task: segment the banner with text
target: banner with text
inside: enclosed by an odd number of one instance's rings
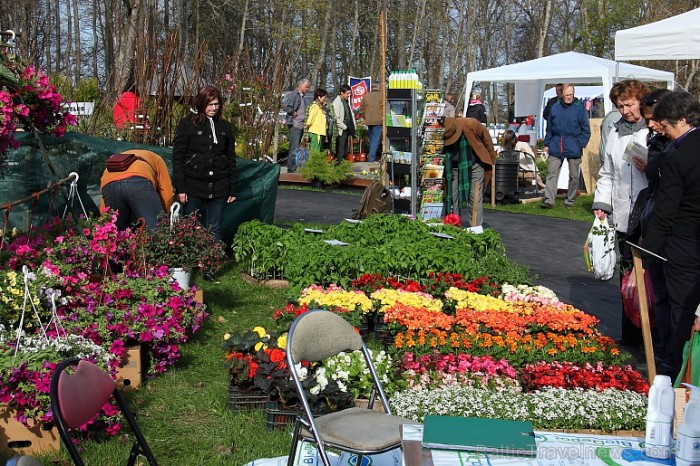
[[[355,113],[358,110],[360,103],[365,95],[370,92],[371,86],[371,77],[365,77],[361,78],[353,77],[348,77],[348,83],[351,88],[350,107]]]

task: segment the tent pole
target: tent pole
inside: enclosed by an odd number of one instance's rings
[[[388,147],[388,143],[386,123],[386,104],[387,100],[386,83],[386,26],[387,4],[387,0],[382,0],[380,16],[380,30],[381,52],[381,59],[380,82],[382,97],[381,109],[382,121],[382,152],[380,162],[380,179],[386,179],[385,186],[388,186],[388,172],[386,164],[386,158],[384,155],[387,151]]]

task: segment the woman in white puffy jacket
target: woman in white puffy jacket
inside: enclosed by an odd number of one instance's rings
[[[610,99],[620,112],[622,116],[609,133],[602,166],[600,170],[592,208],[594,215],[601,219],[611,216],[621,254],[621,270],[627,269],[632,261],[625,243],[629,215],[640,191],[648,185],[645,174],[648,128],[640,110],[640,100],[650,92],[644,84],[636,80],[624,80],[613,85],[610,94]],[[634,345],[641,342],[641,335],[639,331],[622,313],[622,333],[621,344]]]

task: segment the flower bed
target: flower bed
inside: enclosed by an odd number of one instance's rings
[[[284,333],[295,317],[315,307],[323,307],[339,313],[355,324],[359,317],[380,319],[382,331],[393,335],[394,341],[383,359],[377,359],[377,366],[386,368],[391,358],[397,358],[396,371],[386,371],[383,381],[396,413],[420,421],[427,414],[481,416],[531,420],[539,429],[639,430],[643,425],[649,384],[637,371],[624,364],[628,356],[620,351],[613,340],[598,333],[596,318],[558,300],[552,291],[542,287],[496,285],[484,277],[470,281],[457,274],[434,274],[422,283],[367,274],[351,282],[351,288],[313,285],[303,290],[297,303],[275,311],[276,330]],[[323,381],[308,387],[319,393],[332,380],[342,392],[369,381],[348,376],[363,373],[355,364],[353,355],[343,355],[302,369],[309,380]],[[356,391],[350,393],[356,398],[363,395]]]

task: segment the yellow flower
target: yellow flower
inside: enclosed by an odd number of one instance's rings
[[[477,311],[512,311],[514,306],[512,302],[505,301],[501,299],[459,289],[452,287],[445,294],[446,298],[457,300],[456,309],[469,309]]]
[[[299,304],[309,304],[313,302],[320,306],[334,306],[352,311],[359,310],[365,313],[370,312],[373,307],[373,303],[364,293],[355,291],[349,291],[334,289],[330,290],[316,289],[306,290],[302,296],[298,300]]]
[[[254,347],[256,351],[258,351],[262,350],[267,349],[267,344],[266,346],[263,342],[259,342],[257,343],[256,343],[255,347]]]
[[[382,288],[372,293],[371,298],[377,301],[379,305],[379,312],[384,312],[389,308],[398,303],[417,308],[424,308],[430,311],[437,312],[441,312],[443,304],[442,301],[424,293],[404,291],[386,288]]]
[[[259,327],[254,327],[252,331],[256,333],[262,338],[266,337],[266,336],[270,337],[269,336],[268,334],[267,336],[265,329],[262,327],[257,326]]]
[[[287,333],[285,333],[279,337],[277,341],[277,346],[281,349],[286,349],[287,339]]]
[[[228,341],[226,340],[230,339],[231,335],[232,334],[226,333],[225,333],[223,337],[224,341]]]

